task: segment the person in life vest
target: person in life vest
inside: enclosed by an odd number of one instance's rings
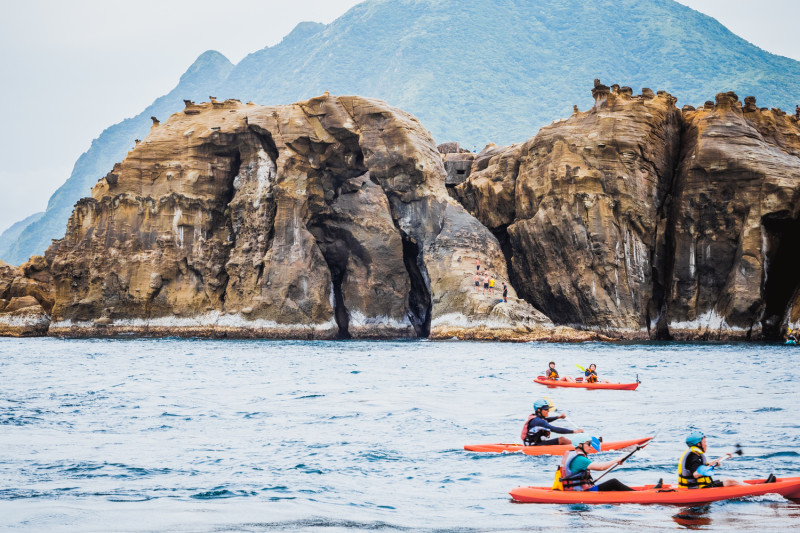
[[[596,436],[588,440],[584,437],[576,440],[574,449],[567,451],[562,458],[561,464],[556,473],[553,489],[568,491],[632,491],[633,489],[614,478],[595,485],[589,470],[603,471],[623,463],[625,459],[624,457],[604,462],[591,461],[586,454],[592,449],[597,452],[601,452],[601,442]]]
[[[744,485],[740,481],[730,478],[718,480],[712,479],[711,474],[715,468],[725,459],[732,457],[730,453],[709,462],[705,455],[707,449],[706,436],[701,432],[696,430],[691,432],[685,441],[689,448],[681,457],[678,468],[679,486],[689,489]]]
[[[549,423],[556,420],[566,418],[566,414],[550,417],[548,416],[550,407],[549,402],[543,398],[535,401],[533,405],[534,413],[529,416],[525,423],[521,434],[521,438],[525,445],[529,446],[571,444],[571,441],[565,437],[560,437],[548,439],[551,433],[567,434],[582,433],[584,429],[578,429],[574,430],[553,426]]]
[[[598,383],[598,378],[596,370],[596,366],[593,362],[585,371],[585,381],[589,383]]]
[[[545,378],[550,379],[556,381],[574,381],[574,379],[570,377],[565,377],[561,378],[555,367],[555,363],[551,361],[548,365],[548,369],[544,373]]]

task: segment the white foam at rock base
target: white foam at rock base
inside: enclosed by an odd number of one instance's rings
[[[716,311],[712,309],[691,321],[675,322],[670,322],[668,326],[670,330],[703,330],[707,329],[714,330],[737,331],[742,332],[747,330],[740,327],[728,325],[724,317],[720,316]]]
[[[333,318],[325,322],[316,324],[284,324],[269,320],[261,319],[248,319],[239,314],[224,314],[216,310],[192,317],[160,317],[149,319],[136,318],[128,319],[116,319],[108,327],[147,328],[171,328],[178,329],[182,328],[215,327],[230,328],[246,330],[269,330],[284,331],[301,329],[317,332],[339,330]],[[90,321],[74,322],[70,319],[51,323],[51,329],[61,328],[70,329],[94,328],[98,326]]]
[[[50,321],[50,317],[47,315],[43,315],[0,315],[0,325],[8,327],[27,327],[46,326]]]

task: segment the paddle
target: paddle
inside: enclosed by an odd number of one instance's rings
[[[581,370],[581,371],[585,372],[586,370],[585,368],[580,365],[576,364],[575,366]]]
[[[635,453],[641,449],[647,446],[653,439],[643,444],[635,446],[637,447],[623,458],[621,462],[613,466],[596,479],[594,481],[595,484],[606,475],[616,468],[618,466],[626,461]]]
[[[730,452],[724,456],[717,459],[717,464],[718,464],[725,460],[731,459],[734,455],[738,456],[742,456],[743,452],[742,448],[740,444],[736,444],[735,446],[735,450],[732,452]]]

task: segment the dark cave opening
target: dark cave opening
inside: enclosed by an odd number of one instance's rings
[[[800,218],[774,217],[762,219],[762,226],[766,243],[766,256],[765,275],[766,279],[763,289],[763,296],[765,308],[762,320],[762,332],[765,339],[770,340],[775,340],[782,337],[782,328],[787,309],[793,296],[800,287],[800,269],[797,264],[800,259],[800,243],[796,240],[800,234]]]
[[[409,297],[409,312],[408,317],[414,328],[417,337],[428,337],[430,333],[431,321],[431,298],[427,283],[418,263],[419,253],[419,246],[401,230],[403,249],[403,260],[411,282],[411,287]]]

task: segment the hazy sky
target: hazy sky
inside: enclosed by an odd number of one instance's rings
[[[4,125],[0,131],[0,184],[5,201],[0,212],[0,231],[28,215],[44,209],[50,194],[68,178],[75,162],[104,128],[134,115],[174,87],[183,71],[205,50],[216,49],[236,64],[247,54],[279,42],[299,22],[308,20],[329,23],[360,0],[125,0],[0,0],[0,98]],[[678,0],[684,4],[716,18],[735,33],[768,51],[800,60],[800,41],[795,34],[800,15],[800,0]]]

